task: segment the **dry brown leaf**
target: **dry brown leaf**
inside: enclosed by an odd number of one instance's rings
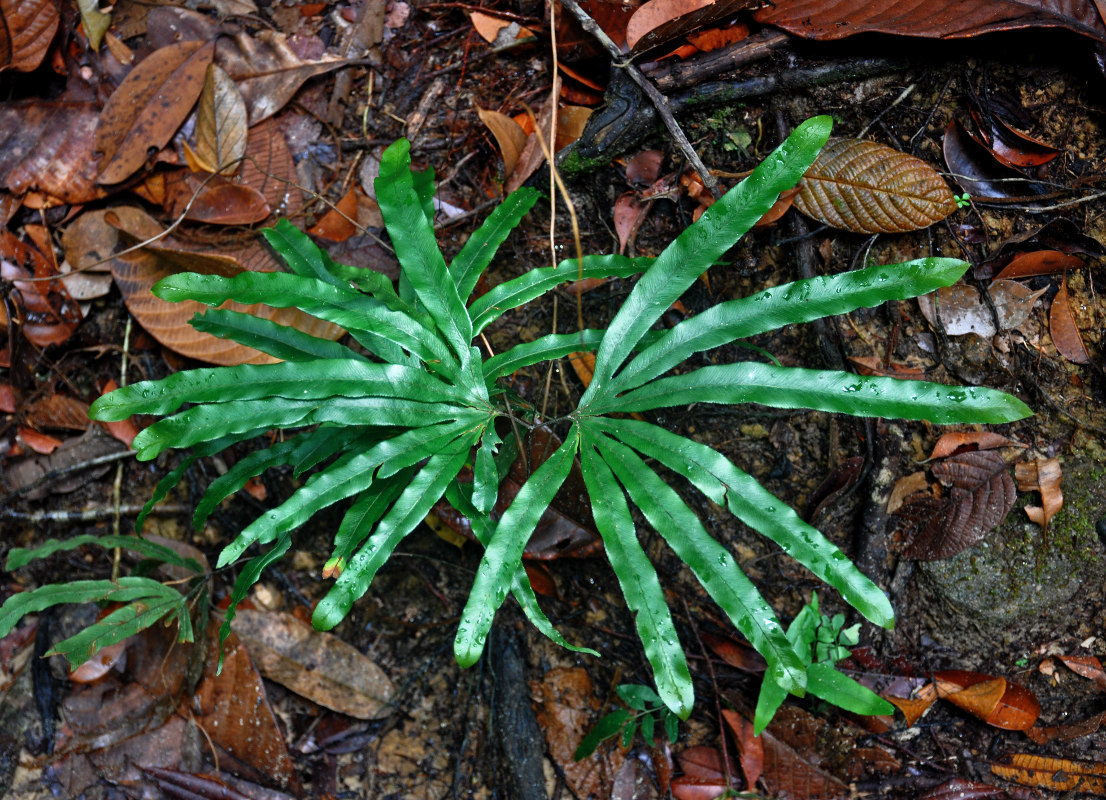
[[[513,172],[523,149],[526,145],[527,136],[518,123],[510,117],[497,111],[477,108],[477,112],[480,119],[496,139],[504,165],[504,177],[509,177]]]
[[[214,52],[214,43],[181,42],[155,51],[134,67],[105,104],[96,133],[94,149],[102,154],[98,182],[105,184],[114,184],[125,180],[145,164],[151,148],[160,149],[166,145],[189,114],[203,88],[205,74]]]
[[[613,220],[615,231],[619,241],[619,254],[625,254],[628,245],[633,238],[634,233],[640,225],[642,220],[652,206],[650,200],[644,203],[639,200],[634,192],[626,192],[618,197],[613,206]]]
[[[522,40],[532,39],[536,36],[531,30],[517,22],[507,20],[474,10],[469,13],[474,30],[497,51],[511,46]]]
[[[251,128],[274,114],[287,104],[306,80],[338,68],[346,63],[346,59],[333,56],[324,56],[317,60],[306,60],[299,57],[289,45],[286,34],[270,31],[260,31],[255,38],[240,32],[231,37],[221,37],[217,44],[215,60],[236,83],[246,106],[249,124]]]
[[[195,154],[209,167],[207,171],[229,176],[238,172],[246,152],[248,133],[246,108],[242,96],[234,82],[221,67],[211,62],[207,68],[197,110]]]
[[[568,105],[558,108],[558,123],[555,141],[554,152],[558,152],[576,141],[580,136],[593,109],[575,105]]]
[[[958,208],[952,194],[945,182],[932,167],[914,157],[875,142],[851,139],[831,139],[800,182],[800,190],[794,205],[805,214],[827,225],[856,232],[871,233],[903,232],[927,227],[943,219]]]
[[[754,735],[754,727],[752,722],[737,712],[724,708],[721,712],[734,737],[737,747],[742,770],[744,774],[747,787],[754,787],[762,774],[764,763],[764,745],[762,737]]]
[[[834,776],[804,758],[770,732],[766,731],[761,734],[764,750],[763,782],[770,794],[807,800],[834,800],[850,797],[848,786]]]
[[[1016,254],[995,277],[999,279],[1011,279],[1042,275],[1047,275],[1072,269],[1083,267],[1083,259],[1075,255],[1056,250],[1040,250],[1031,252]]]
[[[638,8],[630,18],[626,27],[626,42],[631,52],[635,56],[711,25],[737,12],[755,6],[748,0],[650,0]]]
[[[339,242],[345,241],[358,232],[358,222],[359,188],[354,186],[306,232],[314,236],[330,241]]]
[[[48,51],[59,24],[58,5],[50,0],[0,0],[0,72],[10,69],[27,73],[37,68]]]
[[[1003,459],[993,451],[975,451],[953,456],[933,466],[932,471],[941,483],[951,488],[948,498],[941,499],[925,494],[911,495],[898,510],[898,515],[910,521],[912,527],[918,531],[904,553],[904,557],[922,560],[934,560],[948,558],[980,541],[1004,519],[1013,505],[1016,495],[1014,483],[1007,471]]]
[[[1026,506],[1025,511],[1030,520],[1040,526],[1043,530],[1047,531],[1049,521],[1060,511],[1063,505],[1063,498],[1060,486],[1062,475],[1059,459],[1054,458],[1038,459],[1031,462],[1022,462],[1015,465],[1015,474],[1019,490],[1025,492],[1040,491],[1042,506]]]
[[[262,222],[270,217],[271,210],[264,196],[254,188],[240,183],[228,181],[220,176],[211,177],[189,172],[183,175],[183,192],[187,195],[185,219],[210,224],[239,226]]]
[[[17,196],[36,190],[68,203],[85,203],[104,196],[107,192],[96,184],[96,164],[93,155],[93,136],[100,118],[100,111],[95,103],[31,101],[0,105],[0,186]],[[17,202],[7,213],[13,213],[19,207]]]
[[[688,42],[703,52],[711,52],[728,45],[742,41],[748,37],[750,33],[749,27],[743,23],[737,23],[726,26],[709,28],[687,36]]]
[[[21,331],[28,340],[41,347],[66,341],[81,321],[81,310],[60,280],[29,282],[19,279],[47,277],[56,274],[54,267],[38,249],[18,239],[7,230],[0,229],[0,278],[14,283],[19,292],[20,310],[23,316]],[[0,303],[0,326],[7,326],[8,318],[4,303]]]
[[[1008,730],[1026,730],[1033,727],[1040,714],[1040,706],[1036,696],[1023,687],[999,677],[961,670],[945,670],[934,674],[938,695],[977,717],[989,725]]]
[[[52,453],[64,443],[60,439],[27,427],[21,426],[17,429],[16,438],[19,445],[35,453],[42,455],[48,455]]]
[[[26,421],[37,428],[63,429],[83,431],[89,427],[88,404],[70,396],[55,393],[45,395],[30,405],[26,411]]]
[[[232,620],[232,629],[246,646],[259,671],[267,678],[322,706],[359,719],[375,719],[390,714],[390,702],[396,691],[390,680],[378,665],[353,647],[332,634],[320,632],[288,613],[253,611],[242,608]]]
[[[1073,792],[1097,795],[1106,795],[1106,764],[1099,762],[1078,761],[1048,757],[1024,753],[1012,754],[1007,764],[992,764],[992,772],[997,776],[1027,786],[1037,787],[1057,792]]]
[[[883,697],[902,712],[908,727],[912,727],[934,703],[936,696],[910,698],[903,698],[884,694]]]
[[[1067,667],[1081,676],[1094,681],[1101,689],[1106,690],[1106,673],[1100,660],[1093,656],[1057,656]]]
[[[589,386],[594,375],[595,355],[593,352],[583,351],[571,353],[568,358],[570,363],[581,382],[585,388]]]
[[[955,432],[943,434],[935,444],[928,460],[940,459],[966,451],[997,449],[1003,447],[1015,447],[1024,448],[1028,446],[996,433],[983,431],[985,432]]]
[[[913,494],[929,491],[929,484],[925,471],[919,471],[900,478],[894,485],[887,502],[887,514],[894,514],[903,504],[906,498]]]
[[[1060,289],[1053,299],[1049,314],[1049,330],[1054,345],[1059,353],[1069,361],[1079,364],[1087,364],[1092,361],[1084,344],[1081,333],[1075,321],[1070,305],[1065,273],[1062,279]]]
[[[275,217],[297,218],[303,208],[303,192],[298,186],[295,163],[285,138],[273,120],[267,120],[250,128],[245,160],[238,178],[240,183],[258,191],[265,199]]]
[[[983,338],[995,336],[996,330],[990,309],[974,287],[963,284],[957,284],[917,298],[921,312],[930,323],[935,325],[938,315],[947,335],[974,334]],[[1033,291],[1017,281],[1005,280],[995,280],[987,290],[998,315],[1000,328],[1004,330],[1014,329],[1026,321],[1036,302],[1047,289]]]

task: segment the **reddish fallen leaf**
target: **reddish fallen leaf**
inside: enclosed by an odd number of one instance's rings
[[[105,104],[96,133],[95,149],[103,154],[100,164],[99,181],[105,184],[119,183],[129,177],[146,163],[150,148],[159,149],[166,145],[188,115],[202,91],[206,69],[214,54],[214,43],[181,42],[155,51],[134,67]]]
[[[931,495],[921,494],[910,496],[897,511],[897,515],[909,520],[914,530],[918,531],[904,553],[907,558],[930,560],[948,558],[982,540],[985,535],[999,525],[1013,506],[1016,490],[1002,457],[993,451],[976,451],[953,456],[934,465],[932,471],[942,484],[951,488],[948,498],[936,498]]]
[[[0,412],[9,413],[15,413],[16,409],[16,401],[14,392],[10,383],[0,383]]]
[[[581,135],[588,119],[594,109],[576,105],[568,105],[558,108],[557,129],[555,140],[554,152],[558,152],[576,141]]]
[[[685,776],[674,778],[671,783],[671,792],[674,800],[714,800],[723,796],[727,788],[723,778]]]
[[[118,665],[121,670],[126,665],[126,651],[129,641],[125,639],[103,648],[69,674],[69,680],[78,683],[92,683],[102,678]]]
[[[37,68],[48,51],[59,24],[58,6],[50,0],[3,0],[0,4],[0,72],[10,69],[25,72],[29,72]]]
[[[770,226],[784,216],[794,203],[795,199],[799,195],[800,188],[796,187],[782,192],[771,208],[753,225],[754,229],[758,229]]]
[[[924,369],[911,367],[894,362],[885,363],[883,358],[876,356],[870,357],[849,357],[849,361],[858,367],[858,374],[918,380],[924,380],[926,376]]]
[[[1022,173],[999,164],[984,146],[970,137],[960,122],[954,117],[946,129],[943,139],[943,155],[950,174],[959,186],[976,200],[999,199],[1032,195],[1036,190],[1036,183],[1026,178]]]
[[[509,46],[521,39],[534,38],[534,33],[518,23],[478,11],[472,10],[469,16],[473,27],[484,40],[498,49]]]
[[[1084,262],[1080,257],[1056,250],[1038,250],[1033,252],[1021,253],[1012,258],[994,278],[999,279],[1010,279],[1052,274],[1082,267]]]
[[[966,38],[991,32],[1038,26],[1060,26],[1082,35],[1106,42],[1106,26],[1094,3],[1063,3],[1050,0],[952,0],[941,4],[919,3],[906,6],[896,0],[778,0],[754,14],[758,22],[782,27],[795,35],[822,40],[832,40],[866,32],[873,32],[925,38]]]
[[[17,431],[17,439],[25,448],[41,455],[47,455],[52,453],[64,443],[57,438],[30,428],[21,426]]]
[[[532,561],[526,561],[523,565],[532,588],[539,595],[556,598],[560,596],[557,587],[555,579],[549,569],[543,563]]]
[[[630,18],[626,26],[626,41],[632,56],[637,56],[701,29],[710,26],[731,15],[754,6],[750,0],[650,0],[638,8]]]
[[[571,365],[574,371],[585,388],[589,386],[594,375],[595,357],[595,353],[588,351],[583,351],[570,354],[568,358]]]
[[[702,52],[710,52],[741,41],[749,37],[750,32],[749,27],[743,23],[736,22],[729,25],[710,28],[687,35],[688,42]]]
[[[244,491],[260,503],[267,499],[267,491],[263,482],[259,479],[255,477],[248,480],[243,487]]]
[[[115,438],[130,448],[139,431],[133,417],[124,420],[113,422],[100,422],[99,424]],[[102,394],[107,394],[118,388],[118,384],[114,380],[110,380],[104,387]]]
[[[1027,730],[1034,725],[1040,713],[1040,706],[1036,696],[1023,687],[999,677],[961,670],[947,670],[934,673],[938,696],[975,715],[988,724],[1008,730]]]
[[[1076,673],[1095,682],[1101,689],[1106,690],[1106,673],[1100,660],[1092,656],[1058,656],[1058,659]]]
[[[858,456],[846,459],[835,468],[812,493],[808,501],[808,511],[805,517],[808,521],[814,518],[829,504],[856,485],[862,475],[865,461],[864,457]]]
[[[80,309],[60,280],[28,282],[22,279],[34,277],[41,278],[56,274],[52,265],[41,252],[29,244],[20,241],[7,230],[0,230],[0,278],[13,282],[18,292],[9,293],[7,299],[14,304],[22,320],[20,329],[27,340],[41,347],[61,343],[67,340],[81,320]],[[8,326],[8,315],[4,303],[0,303],[0,326]]]
[[[626,192],[617,198],[613,207],[613,223],[619,242],[619,252],[624,255],[628,246],[632,241],[642,221],[649,211],[652,205],[651,201],[641,202],[636,196],[634,192]]]
[[[709,633],[703,633],[702,637],[707,646],[726,663],[740,670],[755,674],[762,674],[767,667],[765,659],[751,647],[729,638],[720,637]]]
[[[625,168],[626,177],[629,182],[641,186],[649,186],[656,182],[659,177],[664,158],[664,152],[656,149],[642,150],[627,160]]]
[[[1058,792],[1072,792],[1099,795],[1106,795],[1106,763],[1068,760],[1023,753],[1010,755],[1007,764],[992,764],[992,771],[996,776],[1022,784]]]
[[[237,182],[230,182],[218,176],[211,177],[189,172],[187,176],[188,202],[184,217],[189,220],[208,224],[223,225],[249,225],[269,219],[271,210],[264,196],[255,189]]]
[[[1062,279],[1060,289],[1053,299],[1049,314],[1049,330],[1054,345],[1059,353],[1069,361],[1079,364],[1087,364],[1092,361],[1083,342],[1082,335],[1076,323],[1071,309],[1065,274]]]
[[[1003,788],[972,781],[961,778],[954,778],[934,788],[919,796],[918,800],[984,800],[984,798],[994,797],[1004,794]]]
[[[999,434],[988,432],[954,432],[944,434],[937,440],[928,460],[935,460],[965,452],[995,449],[1003,447],[1015,447],[1024,448],[1028,446]]]
[[[1015,464],[1015,474],[1019,490],[1026,492],[1036,491],[1041,493],[1042,506],[1026,506],[1025,511],[1030,520],[1046,531],[1050,520],[1063,507],[1063,498],[1060,486],[1062,475],[1061,467],[1058,458],[1048,458]]]
[[[1009,167],[1034,167],[1041,166],[1055,159],[1062,151],[1013,128],[993,112],[988,118],[989,122],[985,121],[982,114],[973,109],[971,115],[981,133],[986,139],[986,145],[997,160]]]
[[[1043,745],[1055,740],[1067,741],[1097,733],[1106,725],[1106,711],[1102,711],[1088,718],[1056,726],[1034,727],[1025,731],[1027,737],[1036,744]]]
[[[850,139],[832,139],[825,147],[800,182],[800,190],[793,203],[800,211],[827,225],[855,232],[874,233],[903,232],[927,227],[943,219],[957,209],[952,193],[940,175],[925,162],[887,146],[870,141]]]
[[[741,766],[745,779],[746,787],[754,787],[761,776],[764,766],[764,744],[762,738],[755,735],[753,723],[737,712],[724,708],[721,712],[736,741]]]
[[[906,698],[886,694],[881,695],[902,712],[908,727],[912,727],[925,713],[933,704],[936,699],[935,694],[927,697]]]
[[[88,404],[70,396],[53,393],[44,396],[32,403],[26,410],[26,420],[37,428],[65,429],[83,431],[89,427]]]
[[[849,789],[845,783],[806,759],[770,732],[765,730],[762,735],[764,754],[763,784],[770,794],[807,800],[835,800],[849,797]]]
[[[240,610],[233,619],[232,629],[246,646],[255,665],[265,677],[322,706],[361,719],[373,719],[390,714],[389,703],[395,691],[391,681],[378,665],[353,647],[332,634],[321,632],[287,613]]]

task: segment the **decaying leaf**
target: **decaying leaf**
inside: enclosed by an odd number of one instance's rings
[[[90,46],[94,51],[98,51],[104,36],[110,27],[111,23],[111,13],[102,13],[97,0],[78,0],[78,4],[82,25],[88,36]]]
[[[989,450],[1004,447],[1013,447],[1024,448],[1028,446],[999,434],[987,431],[975,432],[953,432],[944,434],[937,440],[928,460],[940,459],[963,452],[979,450]]]
[[[1100,796],[1106,794],[1106,764],[1099,762],[1078,761],[1055,758],[1025,753],[1017,753],[1010,756],[1006,764],[993,764],[991,768],[995,775],[1004,779],[1014,781],[1024,786],[1036,787],[1056,792],[1069,792]]]
[[[259,671],[267,678],[320,705],[359,719],[373,719],[385,716],[391,711],[389,704],[395,692],[392,682],[378,665],[353,647],[332,634],[320,632],[288,613],[253,611],[242,608],[233,619],[232,629],[246,646]]]
[[[932,167],[914,157],[875,142],[851,139],[831,139],[801,181],[794,207],[824,224],[856,232],[873,233],[903,232],[927,227],[945,218],[958,207],[946,183]]]
[[[976,716],[987,724],[1008,730],[1026,730],[1034,725],[1040,713],[1040,706],[1036,696],[1023,687],[999,677],[961,670],[945,670],[934,674],[937,692],[939,697]]]
[[[980,541],[1004,519],[1012,507],[1016,496],[1016,490],[1002,457],[993,451],[976,451],[953,456],[932,466],[933,473],[944,486],[951,487],[947,498],[938,498],[924,493],[908,497],[896,514],[911,521],[911,527],[917,532],[904,553],[904,557],[922,560],[934,560],[948,558]]]
[[[477,112],[479,117],[495,138],[500,150],[504,165],[504,177],[510,176],[513,172],[519,157],[526,144],[527,136],[518,123],[510,117],[497,111],[477,108]]]
[[[1081,676],[1094,681],[1101,689],[1106,690],[1106,673],[1100,660],[1093,656],[1058,656],[1059,660],[1072,670]]]
[[[1091,358],[1084,344],[1081,333],[1076,323],[1071,309],[1065,274],[1062,279],[1060,288],[1052,302],[1049,314],[1049,330],[1054,345],[1059,353],[1069,361],[1079,364],[1087,364],[1091,362]]]
[[[197,110],[195,155],[203,161],[207,171],[229,176],[238,172],[246,152],[248,135],[246,107],[242,96],[234,82],[221,67],[211,62],[207,68]]]
[[[728,770],[723,770],[723,756],[716,748],[707,746],[697,746],[685,749],[677,755],[677,761],[684,774],[672,781],[671,788],[673,797],[677,800],[713,800],[723,795],[729,789],[736,790],[741,787],[738,770],[731,757]]]
[[[1037,250],[1016,254],[995,277],[999,279],[1010,279],[1052,274],[1082,267],[1084,262],[1079,256],[1056,250]]]
[[[96,161],[93,155],[93,136],[100,118],[100,111],[96,104],[71,102],[34,100],[0,105],[0,186],[18,196],[30,191],[39,191],[67,203],[86,203],[105,195],[107,191],[96,185]],[[9,211],[14,214],[17,204]]]
[[[1049,458],[1015,464],[1015,474],[1019,491],[1027,492],[1038,491],[1041,496],[1041,506],[1026,506],[1025,511],[1030,520],[1046,531],[1051,518],[1060,511],[1063,505],[1063,498],[1060,486],[1062,474],[1059,459]]]
[[[919,796],[918,800],[982,800],[1006,794],[1000,787],[984,784],[960,778],[953,778]]]
[[[894,514],[903,504],[907,497],[917,493],[929,493],[929,487],[928,480],[924,471],[918,471],[903,477],[896,481],[888,498],[887,513]]]
[[[916,298],[921,312],[930,323],[935,325],[938,317],[948,335],[974,334],[983,338],[995,336],[996,330],[991,310],[983,300],[978,290],[965,284],[957,284]],[[1004,330],[1014,329],[1026,321],[1036,302],[1048,289],[1033,291],[1017,281],[995,280],[987,290],[998,317],[999,329]]]
[[[762,737],[754,735],[754,726],[752,722],[737,712],[724,708],[721,713],[732,733],[737,746],[739,759],[747,787],[755,787],[763,771],[764,761],[764,745]]]
[[[36,69],[47,53],[59,23],[58,6],[51,0],[0,0],[0,72],[10,69],[25,72]]]
[[[978,128],[986,146],[998,161],[1006,166],[1018,168],[1041,166],[1056,158],[1062,151],[1013,128],[992,111],[984,120],[984,115],[973,108],[971,115]]]
[[[23,321],[21,327],[23,335],[31,342],[42,347],[63,342],[70,337],[82,318],[81,311],[60,279],[31,282],[19,279],[36,278],[47,278],[57,273],[52,263],[35,247],[18,239],[7,230],[0,230],[0,279],[13,282],[18,292],[9,294],[8,300],[15,304]],[[9,320],[5,303],[0,303],[0,325],[7,326]]]
[[[761,734],[764,752],[763,782],[770,794],[788,797],[800,797],[812,800],[833,800],[850,797],[848,786],[836,777],[805,758],[771,732],[773,725]]]
[[[745,0],[650,0],[638,8],[630,18],[626,28],[626,42],[633,56],[638,56],[654,48],[665,45],[679,38],[712,25],[739,11],[753,7],[755,3]]]
[[[881,695],[902,712],[908,727],[912,727],[925,713],[933,704],[936,699],[936,694],[931,693],[926,696],[911,698],[904,698],[886,694]]]

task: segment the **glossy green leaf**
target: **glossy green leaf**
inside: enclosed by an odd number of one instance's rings
[[[581,445],[581,468],[591,503],[596,527],[602,537],[607,556],[617,578],[653,671],[659,697],[672,712],[685,719],[690,715],[694,701],[694,691],[684,652],[679,640],[656,573],[638,540],[635,526],[623,492],[610,468],[585,437]]]
[[[621,700],[634,710],[643,711],[650,707],[657,706],[662,703],[661,699],[651,687],[638,684],[620,684],[616,689],[616,693]]]
[[[778,408],[803,408],[862,416],[924,420],[940,424],[969,423],[1005,423],[1028,417],[1033,413],[1024,403],[1011,395],[987,388],[952,386],[928,382],[856,375],[848,372],[785,367],[753,362],[704,367],[682,375],[659,379],[619,397],[595,401],[593,413],[629,412],[696,403],[737,404],[751,402]]]
[[[803,690],[805,675],[803,664],[797,659],[772,608],[740,568],[733,556],[706,531],[698,517],[675,491],[654,472],[628,447],[599,434],[584,438],[595,445],[627,491],[631,500],[682,561],[688,565],[711,597],[723,610],[738,629],[766,659],[776,681],[789,690],[798,693]]]
[[[428,225],[433,226],[435,214],[434,199],[436,193],[435,172],[433,166],[429,166],[421,171],[410,170],[412,186],[418,199],[419,204]]]
[[[125,639],[157,623],[166,617],[187,611],[187,599],[171,587],[163,587],[167,590],[160,595],[136,600],[113,611],[106,616],[72,636],[54,645],[45,655],[63,655],[69,662],[71,669],[75,669],[102,649]],[[181,629],[181,641],[191,641],[191,631],[187,630],[188,638],[183,638],[186,631]]]
[[[121,577],[117,581],[103,580],[80,580],[43,586],[30,591],[16,593],[7,599],[0,608],[0,638],[6,636],[20,619],[28,614],[36,613],[60,604],[77,604],[104,601],[125,603],[146,599],[166,598],[171,591],[179,600],[181,596],[176,590],[150,578],[140,577]]]
[[[230,339],[285,361],[308,361],[319,358],[328,359],[352,359],[367,361],[365,357],[345,346],[333,341],[314,336],[264,318],[227,309],[209,309],[203,314],[195,314],[189,322],[195,330],[225,339]]]
[[[468,430],[473,430],[479,425],[470,418],[455,422],[415,429],[363,448],[352,442],[349,451],[325,469],[315,474],[283,504],[258,518],[244,529],[221,553],[216,566],[220,568],[233,562],[254,542],[266,543],[304,523],[318,511],[334,503],[362,492],[372,484],[376,469],[385,463],[392,469],[391,474],[440,452]]]
[[[641,725],[642,739],[650,746],[655,746],[655,728],[656,718],[651,712],[642,716],[640,721]]]
[[[457,287],[458,295],[463,301],[471,295],[481,275],[490,263],[502,243],[542,195],[530,187],[521,187],[511,194],[492,212],[469,238],[450,264],[449,271]]]
[[[202,572],[203,568],[195,559],[182,556],[169,547],[138,536],[106,535],[80,535],[66,539],[49,539],[36,548],[12,548],[8,555],[6,569],[12,571],[20,568],[34,560],[45,558],[59,551],[66,551],[90,545],[106,548],[121,547],[138,553],[147,558],[168,564],[179,566],[197,573]]]
[[[509,375],[519,369],[537,363],[564,357],[578,351],[593,351],[602,339],[603,330],[586,329],[586,330],[568,334],[550,334],[529,342],[519,344],[486,360],[483,367],[486,380],[491,381]]]
[[[789,555],[825,582],[835,587],[849,603],[875,624],[889,628],[894,624],[893,611],[885,594],[874,584],[831,542],[816,529],[804,522],[792,509],[769,492],[753,478],[736,467],[720,453],[705,445],[670,432],[653,424],[630,419],[612,420],[596,418],[588,421],[589,427],[600,430],[683,476],[716,504],[724,505],[743,522],[775,542]]]
[[[306,362],[283,362],[263,365],[205,368],[178,372],[158,381],[142,381],[116,390],[96,400],[89,411],[91,418],[106,421],[121,420],[138,413],[164,415],[173,413],[184,403],[224,403],[237,400],[265,400],[269,398],[285,398],[303,401],[335,397],[354,398],[401,398],[428,403],[465,400],[466,395],[462,391],[431,376],[425,370],[394,364],[383,364],[351,359],[320,359]]]
[[[264,570],[281,559],[291,547],[291,537],[286,533],[278,538],[275,545],[267,551],[252,558],[243,565],[234,584],[228,605],[224,612],[223,622],[220,628],[219,637],[220,650],[217,665],[217,672],[221,672],[224,654],[222,646],[231,632],[232,621],[235,616],[238,605],[245,599],[253,585],[256,584]]]
[[[555,267],[535,268],[514,279],[500,284],[473,302],[469,308],[475,334],[480,332],[506,311],[525,304],[561,284],[583,278],[629,277],[643,271],[655,261],[651,258],[633,258],[617,255],[584,255],[581,265],[575,258],[562,261]]]
[[[625,709],[617,709],[603,716],[586,735],[577,748],[573,757],[575,761],[580,761],[593,754],[601,742],[617,735],[621,730],[630,717],[630,712]]]
[[[924,258],[904,263],[873,267],[832,276],[804,279],[762,291],[749,296],[720,303],[670,329],[653,345],[642,350],[613,380],[611,392],[623,392],[656,378],[697,353],[721,346],[739,339],[861,308],[873,307],[889,300],[904,300],[955,283],[969,266],[966,262],[945,258]]]
[[[379,176],[374,181],[377,199],[395,252],[416,295],[456,354],[462,366],[469,361],[469,348],[473,333],[471,321],[437,244],[432,223],[432,211],[428,216],[421,206],[411,175],[410,166],[409,141],[400,139],[387,148],[382,157]]]
[[[191,273],[178,273],[162,279],[151,289],[155,295],[171,303],[189,299],[216,307],[229,299],[247,304],[260,303],[277,308],[296,307],[311,315],[344,328],[363,346],[391,363],[404,363],[400,347],[408,350],[435,372],[451,376],[456,373],[457,360],[437,334],[409,314],[393,310],[377,299],[307,277],[277,272],[243,272],[231,278]]]
[[[298,229],[287,219],[281,217],[273,227],[260,231],[268,243],[281,257],[285,263],[294,274],[313,278],[346,289],[349,284],[334,274],[331,268],[334,262],[303,232]]]
[[[476,440],[476,432],[459,438],[432,457],[403,490],[389,511],[381,520],[368,540],[350,559],[346,567],[330,590],[318,604],[313,614],[312,623],[318,630],[329,630],[342,620],[356,602],[368,589],[379,568],[386,562],[400,541],[420,523],[443,495],[447,486],[462,468],[468,455],[468,450]]]
[[[894,713],[894,706],[874,692],[836,669],[831,663],[816,662],[809,665],[807,686],[809,693],[848,711],[863,715],[889,715]]]
[[[558,449],[533,472],[502,516],[487,546],[463,612],[454,644],[454,652],[459,665],[470,666],[476,662],[481,654],[496,611],[502,603],[521,564],[522,553],[542,514],[548,507],[570,471],[578,444],[578,430],[574,426]]]
[[[805,121],[744,180],[724,195],[666,248],[637,284],[612,321],[597,354],[594,378],[580,402],[580,409],[587,410],[592,402],[608,395],[611,379],[646,332],[692,283],[742,237],[773,205],[781,192],[794,186],[813,162],[830,135],[831,121],[826,115]]]
[[[334,539],[334,547],[331,558],[327,562],[328,567],[333,568],[340,565],[342,570],[354,552],[370,534],[372,529],[391,507],[402,492],[410,483],[416,472],[415,468],[408,467],[385,479],[379,479],[361,494],[345,514]]]
[[[502,441],[496,432],[494,424],[489,424],[485,430],[475,458],[472,503],[481,516],[490,515],[496,503],[500,476],[495,458],[498,448]]]

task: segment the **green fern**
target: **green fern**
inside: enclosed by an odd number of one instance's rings
[[[226,621],[263,569],[287,552],[293,531],[326,506],[351,500],[327,566],[340,574],[313,614],[316,627],[329,630],[343,619],[400,542],[443,496],[469,518],[485,552],[454,640],[456,659],[467,667],[481,656],[495,613],[510,592],[540,631],[574,650],[541,612],[520,562],[524,546],[576,459],[580,461],[597,528],[634,618],[664,706],[685,719],[693,704],[692,678],[657,576],[639,542],[630,506],[635,506],[688,566],[733,623],[767,659],[773,687],[802,695],[809,671],[767,602],[678,494],[645,460],[658,462],[775,542],[877,625],[891,627],[894,615],[886,596],[830,542],[719,452],[625,413],[696,403],[743,403],[954,423],[1007,422],[1032,413],[1019,399],[994,391],[784,367],[751,361],[666,374],[695,354],[786,325],[916,296],[956,282],[968,265],[938,257],[800,281],[727,302],[661,333],[651,330],[661,315],[803,175],[830,134],[830,120],[821,116],[802,125],[747,178],[711,207],[655,260],[595,255],[530,272],[465,305],[498,247],[539,197],[524,187],[507,198],[448,265],[437,246],[431,221],[432,175],[411,172],[407,141],[398,141],[385,152],[375,190],[402,269],[398,290],[380,276],[336,264],[286,221],[265,233],[292,273],[244,273],[233,278],[179,273],[160,282],[153,291],[165,300],[196,300],[215,307],[228,300],[298,309],[344,328],[358,347],[348,347],[228,311],[210,311],[193,324],[284,359],[282,364],[194,370],[117,390],[92,405],[93,419],[113,421],[138,413],[164,416],[134,439],[139,459],[152,459],[167,448],[191,448],[194,459],[274,428],[299,429],[295,437],[249,456],[212,485],[196,512],[197,522],[252,476],[279,464],[314,470],[301,489],[241,531],[219,556],[220,568],[256,552],[239,575]],[[533,412],[496,385],[513,370],[582,349],[596,350],[595,376],[575,409],[559,421],[569,429],[562,445],[532,474],[498,522],[489,517],[507,462],[494,424],[500,416],[531,417]],[[547,336],[483,360],[473,338],[504,313],[581,274],[625,277],[645,272],[607,329]],[[159,484],[154,498],[163,497],[184,467]],[[457,473],[471,463],[474,482],[460,483]]]

